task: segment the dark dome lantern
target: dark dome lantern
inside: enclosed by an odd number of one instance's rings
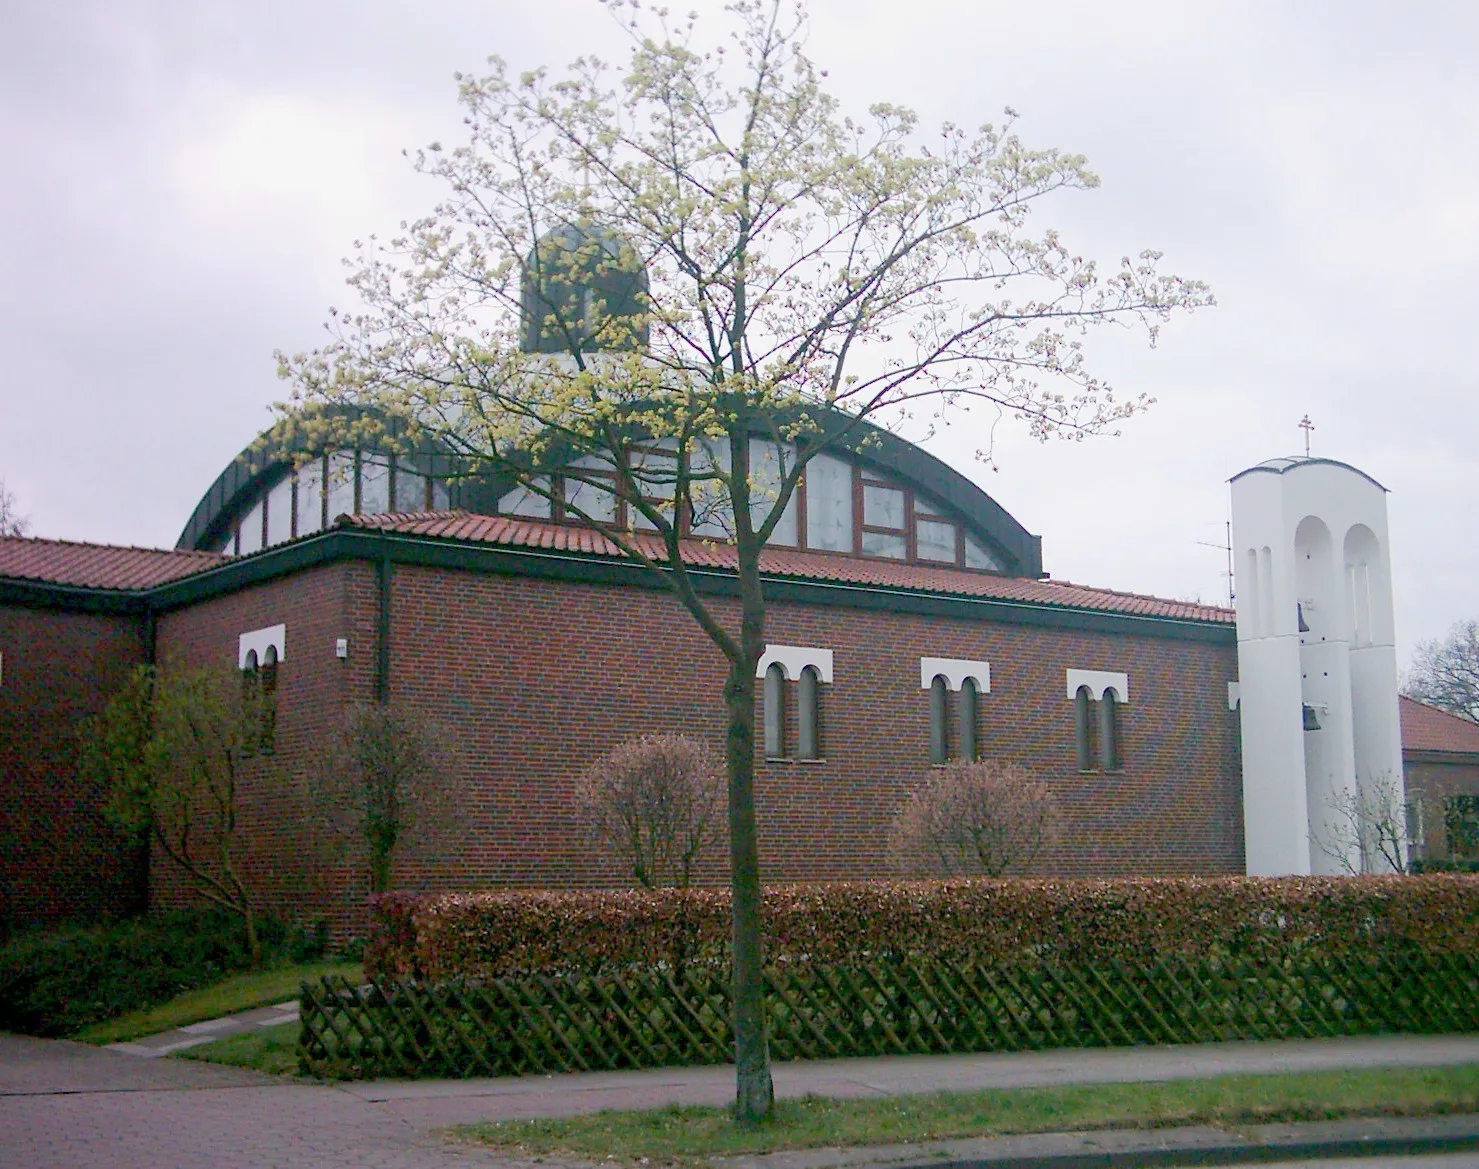
[[[540,237],[525,261],[522,284],[521,349],[527,353],[561,353],[644,349],[648,342],[648,275],[630,244],[613,234],[590,226],[563,225]]]

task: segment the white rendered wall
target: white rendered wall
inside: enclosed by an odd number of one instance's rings
[[[1375,808],[1387,802],[1385,813],[1403,824],[1405,799],[1397,693],[1397,673],[1388,537],[1383,509],[1381,529],[1365,525],[1355,526],[1347,533],[1343,550],[1348,621],[1350,625],[1349,665],[1357,783],[1364,807]],[[1363,868],[1378,871],[1389,868],[1379,855],[1368,852]]]
[[[1359,801],[1383,784],[1401,801],[1401,767],[1385,492],[1374,480],[1343,464],[1320,460],[1279,460],[1244,472],[1232,480],[1233,536],[1238,574],[1237,619],[1247,872],[1262,875],[1346,872],[1380,867],[1354,847],[1343,848],[1341,827]],[[1319,730],[1305,729],[1306,707]]]

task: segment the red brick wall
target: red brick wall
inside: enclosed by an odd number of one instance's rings
[[[1467,763],[1427,761],[1409,761],[1403,769],[1407,797],[1410,802],[1419,795],[1424,808],[1425,848],[1421,855],[1435,859],[1448,859],[1449,853],[1444,822],[1444,805],[1448,796],[1458,794],[1479,795],[1479,761]]]
[[[980,698],[982,751],[1022,760],[1056,787],[1071,828],[1042,870],[1067,875],[1242,872],[1243,852],[1235,715],[1226,708],[1226,683],[1236,676],[1235,648],[1226,646],[789,604],[771,607],[767,635],[769,642],[823,647],[835,652],[834,682],[822,688],[824,763],[762,763],[756,780],[763,874],[768,881],[881,876],[888,825],[910,787],[929,774],[928,694],[919,687],[920,656],[989,659],[993,692]],[[460,843],[446,862],[403,868],[403,882],[414,887],[609,884],[622,878],[616,866],[580,843],[574,831],[570,804],[574,777],[595,757],[625,737],[644,731],[683,732],[721,744],[723,659],[667,593],[402,566],[395,576],[392,696],[438,713],[455,728],[465,755],[468,799]],[[1072,704],[1064,694],[1067,667],[1128,672],[1131,704],[1123,711],[1123,772],[1082,775],[1076,772]],[[716,603],[732,623],[734,605]]]
[[[929,775],[928,694],[919,687],[920,656],[986,659],[992,664],[992,692],[980,698],[981,751],[1024,761],[1056,787],[1070,830],[1040,871],[1062,874],[1241,872],[1243,857],[1235,716],[1226,710],[1226,683],[1236,675],[1233,646],[778,603],[769,612],[768,641],[832,649],[835,681],[822,687],[823,762],[761,763],[756,781],[763,872],[767,880],[833,879],[885,875],[887,827],[911,787]],[[393,577],[390,696],[443,722],[456,743],[458,811],[450,840],[406,839],[398,858],[397,886],[416,889],[623,883],[620,867],[579,840],[570,803],[575,778],[591,760],[625,738],[646,731],[681,732],[722,745],[724,661],[677,602],[663,592],[398,565]],[[157,636],[160,664],[234,667],[240,633],[281,622],[286,625],[286,655],[279,672],[275,749],[252,766],[240,796],[245,864],[266,909],[282,917],[327,917],[339,934],[361,928],[366,877],[356,841],[325,831],[313,799],[315,769],[348,701],[374,696],[377,610],[376,568],[360,562],[314,569],[162,615]],[[1077,773],[1067,668],[1126,671],[1132,700],[1122,712],[1123,771],[1109,775]],[[186,883],[156,856],[151,895],[158,905],[188,900]],[[721,881],[727,869],[722,846],[710,859],[704,877]],[[333,656],[337,637],[349,638],[348,660]],[[732,602],[714,602],[727,621],[737,616]]]
[[[66,919],[89,920],[135,912],[143,903],[143,857],[107,825],[102,813],[106,792],[77,776],[76,757],[85,719],[100,712],[143,655],[140,619],[0,606],[0,652],[3,656],[3,675],[0,679],[0,916],[18,924]]]
[[[161,615],[158,623],[157,652],[160,667],[236,669],[240,634],[280,623],[286,626],[284,658],[277,669],[277,709],[272,750],[255,757],[245,771],[238,801],[242,867],[264,911],[287,920],[325,918],[337,927],[362,914],[364,887],[349,887],[335,834],[327,830],[313,794],[326,743],[336,728],[349,697],[369,698],[372,687],[374,611],[364,600],[373,596],[373,569],[357,562],[312,569]],[[192,900],[189,882],[155,849],[151,867],[151,905],[178,905]],[[342,636],[349,640],[348,659],[335,657],[335,641]]]

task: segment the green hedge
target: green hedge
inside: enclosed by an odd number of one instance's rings
[[[768,887],[764,905],[767,960],[843,964],[867,956],[927,955],[932,958],[992,962],[1034,957],[1075,963],[1145,962],[1167,957],[1329,955],[1479,953],[1479,875],[1434,875],[1351,878],[1149,878],[1090,880],[988,880],[864,882]],[[575,892],[519,891],[416,897],[389,895],[377,899],[365,963],[370,977],[442,981],[534,972],[593,972],[727,960],[731,924],[727,889]]]
[[[30,932],[14,936],[0,951],[0,1029],[47,1037],[64,1036],[99,1021],[169,1000],[179,993],[205,986],[251,966],[240,919],[216,910],[175,912],[154,917],[141,917],[106,926]],[[269,921],[261,927],[264,953],[270,960],[304,961],[323,953],[323,931],[291,930]]]
[[[1468,859],[1413,859],[1408,866],[1413,874],[1454,873],[1479,873],[1479,857]]]

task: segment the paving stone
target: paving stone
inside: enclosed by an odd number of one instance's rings
[[[134,1165],[162,1169],[418,1169],[441,1166],[498,1166],[521,1169],[530,1164],[474,1146],[448,1145],[436,1134],[440,1127],[483,1119],[571,1114],[606,1107],[638,1107],[680,1102],[725,1103],[732,1095],[732,1069],[721,1067],[463,1081],[322,1085],[190,1061],[132,1058],[113,1049],[0,1035],[0,1166],[10,1169],[91,1169]],[[776,1065],[778,1094],[871,1095],[1016,1084],[1176,1078],[1241,1071],[1441,1064],[1479,1060],[1479,1036],[1413,1037],[963,1057],[916,1057]],[[771,1169],[808,1169],[905,1161],[989,1165],[992,1150],[1029,1154],[1118,1151],[1129,1155],[1135,1142],[1184,1143],[1190,1151],[1212,1140],[1204,1129],[1176,1136],[1168,1130],[1153,1135],[1053,1134],[1018,1139],[1014,1147],[967,1141],[955,1150],[922,1146],[757,1158]],[[1479,1118],[1433,1118],[1432,1126],[1479,1125]],[[180,1041],[176,1032],[154,1040],[151,1052]],[[188,1037],[208,1042],[216,1033]]]

